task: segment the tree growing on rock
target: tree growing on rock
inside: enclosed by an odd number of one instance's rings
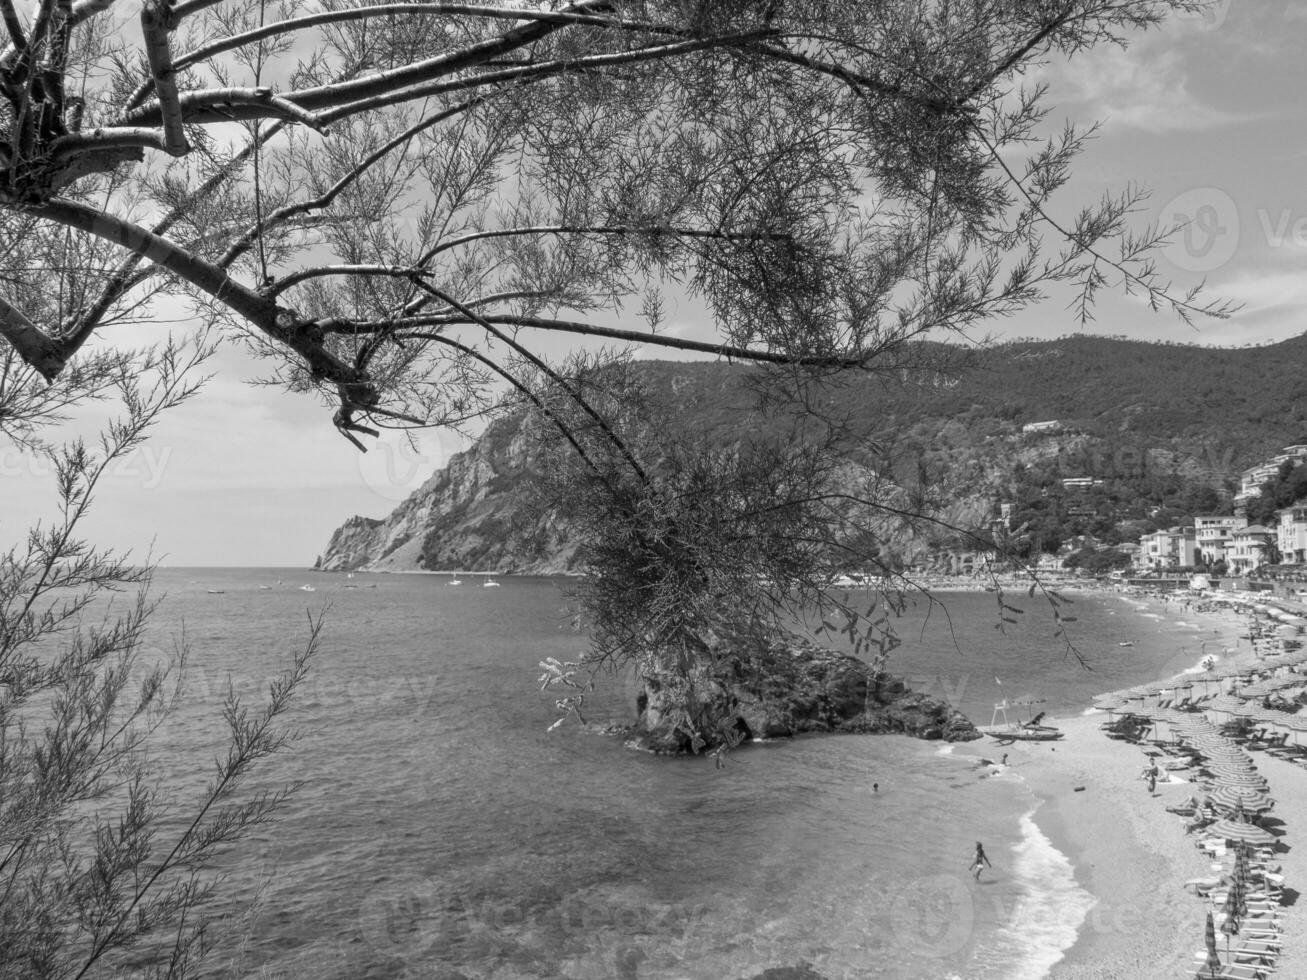
[[[1102,287],[1116,285],[1183,316],[1223,312],[1160,280],[1148,254],[1164,232],[1126,225],[1138,197],[1129,192],[1061,221],[1048,209],[1086,135],[1072,128],[1041,138],[1044,90],[1023,81],[1028,66],[1122,39],[1200,0],[822,0],[578,0],[572,3],[303,3],[298,0],[41,0],[27,17],[0,0],[8,43],[0,53],[0,236],[4,249],[0,331],[11,357],[57,385],[85,349],[112,342],[111,327],[185,309],[268,360],[270,381],[323,398],[340,433],[361,449],[384,428],[463,424],[490,409],[507,386],[534,407],[581,466],[570,485],[595,509],[588,607],[600,658],[659,657],[675,671],[696,658],[696,634],[723,614],[760,626],[813,599],[836,602],[852,635],[885,643],[826,588],[832,547],[877,537],[879,521],[934,520],[922,499],[867,480],[853,492],[839,479],[837,424],[791,446],[669,447],[641,431],[622,386],[590,391],[591,378],[558,352],[608,346],[699,352],[757,365],[759,391],[812,413],[811,382],[847,371],[904,370],[926,339],[971,338],[988,319],[1017,312],[1052,287],[1073,289],[1082,316]],[[714,328],[711,340],[691,339],[666,326],[670,298],[701,302]]]

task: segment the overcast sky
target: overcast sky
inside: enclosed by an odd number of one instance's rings
[[[1212,294],[1244,304],[1232,320],[1187,326],[1132,299],[1104,295],[1088,332],[1231,347],[1274,342],[1307,330],[1307,197],[1303,191],[1305,132],[1301,60],[1307,47],[1307,4],[1226,0],[1205,17],[1186,17],[1137,38],[1128,50],[1105,49],[1045,71],[1054,110],[1048,122],[1102,120],[1102,133],[1080,160],[1062,206],[1078,206],[1136,181],[1153,192],[1138,222],[1191,220],[1191,227],[1160,257],[1160,270],[1184,285],[1206,278]],[[95,542],[141,553],[150,549],[168,565],[310,565],[336,527],[354,513],[381,518],[464,443],[449,435],[426,433],[416,454],[394,439],[363,457],[331,428],[330,411],[311,399],[247,384],[259,367],[229,350],[216,360],[217,376],[195,400],[168,416],[147,445],[106,481],[85,532]],[[5,488],[0,543],[9,543],[48,508],[51,476],[0,445],[0,477]],[[1052,338],[1081,330],[1072,314],[1055,301],[992,327],[995,336]],[[704,329],[689,307],[676,311],[672,323],[691,335]]]

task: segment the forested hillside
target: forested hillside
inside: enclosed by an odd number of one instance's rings
[[[991,526],[1003,502],[1011,505],[1013,541],[1020,553],[1054,549],[1067,537],[1087,533],[1110,543],[1203,512],[1226,510],[1237,473],[1307,435],[1307,336],[1266,347],[1230,350],[1078,336],[1047,342],[1015,342],[975,352],[923,345],[910,366],[847,380],[823,394],[818,409],[849,424],[846,440],[853,464],[891,474],[900,486],[926,485],[953,502],[952,517],[977,531]],[[516,495],[531,451],[517,437],[517,420],[511,416],[495,423],[479,443],[422,487],[386,521],[355,523],[338,531],[322,560],[325,567],[406,567],[557,571],[572,566],[574,547],[567,530],[523,508]],[[649,362],[638,365],[652,402],[666,414],[669,431],[692,427],[726,441],[770,428],[782,432],[784,422],[750,412],[755,369],[714,363]],[[961,548],[966,543],[943,535],[929,541],[897,542],[905,561],[921,560],[923,550]],[[1066,479],[1099,481],[1089,486],[1063,486]]]

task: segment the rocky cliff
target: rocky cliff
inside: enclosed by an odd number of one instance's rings
[[[454,456],[388,516],[379,520],[356,515],[335,531],[317,565],[327,571],[395,571],[459,569],[502,573],[547,574],[569,572],[575,564],[576,544],[553,517],[531,506],[523,491],[529,479],[529,445],[515,417],[494,422],[472,448]]]

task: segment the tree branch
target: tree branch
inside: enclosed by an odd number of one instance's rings
[[[484,321],[507,325],[614,339],[636,344],[710,354],[733,360],[801,367],[854,369],[864,367],[873,355],[869,352],[849,357],[833,357],[808,355],[796,356],[776,351],[766,351],[726,344],[707,343],[668,335],[607,327],[584,322],[541,317],[503,314],[487,314],[474,321],[459,315],[436,314],[403,320],[399,327],[449,325]],[[324,320],[318,324],[325,332],[360,333],[380,331],[383,324],[394,326],[395,320],[354,323],[338,320]]]
[[[475,44],[461,50],[379,73],[370,77],[289,93],[287,97],[306,110],[329,108],[356,98],[373,97],[403,89],[417,83],[470,68],[535,42],[564,26],[536,21],[508,31],[495,39]],[[182,96],[182,103],[191,121],[212,121],[206,113],[212,110],[215,93],[211,91],[197,91]],[[121,120],[125,123],[152,118],[159,110],[158,104],[151,103],[126,113]],[[601,9],[608,5],[609,0],[582,0],[570,10]],[[239,113],[225,117],[229,119],[250,117]]]
[[[79,203],[64,199],[28,207],[32,214],[76,228],[112,242],[160,266],[204,292],[274,339],[286,344],[304,358],[314,376],[339,385],[343,398],[364,405],[375,404],[379,397],[374,386],[354,368],[326,350],[322,345],[320,333],[291,311],[280,308],[271,300],[233,279],[221,268],[192,254],[173,242],[132,223]]]
[[[46,334],[21,312],[0,296],[0,334],[24,360],[48,381],[52,381],[58,375],[66,360],[60,344]]]
[[[186,137],[183,117],[176,84],[176,70],[173,65],[169,39],[167,0],[148,0],[141,8],[140,20],[147,58],[162,119],[164,135],[164,150],[177,158],[184,155],[191,150]]]
[[[284,206],[275,211],[264,220],[261,227],[254,225],[231,245],[216,263],[224,269],[251,247],[256,237],[298,215],[328,207],[349,186],[356,181],[370,168],[390,153],[424,131],[437,125],[482,103],[484,97],[477,97],[441,111],[409,128],[384,144],[368,156],[324,193],[308,201]]]
[[[533,352],[499,330],[488,320],[468,308],[447,294],[429,284],[419,276],[415,275],[410,278],[417,287],[431,294],[479,325],[491,335],[517,353],[560,387],[604,433],[642,483],[649,484],[649,477],[630,449],[612,429],[608,423],[572,384],[558,374]]]
[[[26,47],[27,41],[20,21],[12,0],[0,0],[0,16],[2,16],[14,49],[20,51]]]
[[[492,7],[480,5],[433,3],[390,3],[371,6],[327,11],[277,22],[218,40],[181,56],[175,61],[178,70],[227,52],[268,38],[324,25],[392,15],[416,15],[421,16],[462,15],[518,21],[526,20],[559,26],[585,25],[671,36],[687,36],[686,32],[646,22],[566,12]],[[125,108],[135,108],[148,88],[136,92]]]
[[[471,347],[452,338],[437,334],[416,333],[413,338],[432,342],[455,349],[483,364],[506,381],[515,389],[540,409],[550,420],[573,448],[579,457],[611,492],[611,486],[600,469],[586,452],[572,432],[549,406],[525,384],[493,360]]]
[[[322,110],[318,120],[322,125],[358,113],[431,96],[512,83],[531,82],[570,72],[579,72],[670,58],[703,50],[744,44],[772,34],[771,30],[758,30],[638,48],[630,51],[525,65],[449,80],[447,76],[480,63],[472,59],[472,50],[488,59],[529,42],[525,40],[510,46],[500,44],[486,52],[486,45],[354,81],[289,92],[282,99],[307,112]],[[263,117],[255,89],[222,89],[193,90],[180,96],[181,105],[190,123],[229,121]],[[123,114],[119,125],[144,125],[158,121],[160,109],[155,101]]]

